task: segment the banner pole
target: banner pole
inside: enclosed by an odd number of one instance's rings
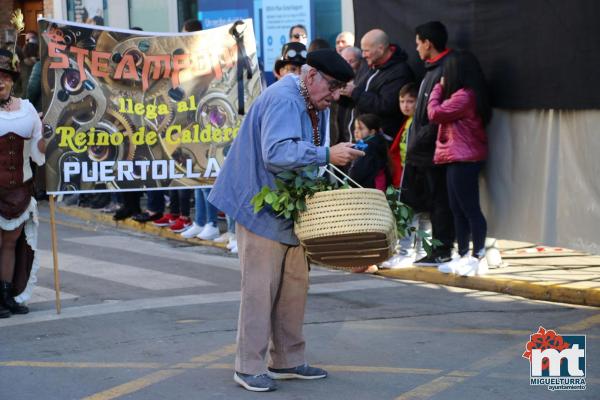
[[[61,314],[60,289],[58,262],[57,235],[56,234],[55,207],[55,195],[49,195],[50,215],[51,235],[52,245],[53,259],[54,279],[54,283],[56,298],[55,302],[57,314]]]

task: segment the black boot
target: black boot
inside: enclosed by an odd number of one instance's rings
[[[12,295],[12,283],[8,282],[0,282],[0,305],[9,310],[13,314],[27,314],[29,311],[28,307],[18,304],[14,299]]]
[[[0,305],[0,319],[5,318],[11,317],[9,316],[11,315],[10,311],[1,304]]]

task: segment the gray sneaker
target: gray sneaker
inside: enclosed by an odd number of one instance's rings
[[[273,391],[277,389],[275,382],[266,374],[251,375],[235,372],[234,375],[234,381],[249,391],[260,392]]]
[[[268,368],[268,375],[273,379],[305,379],[309,380],[326,378],[328,374],[325,370],[317,367],[312,367],[305,363],[297,367],[291,368],[282,369]]]

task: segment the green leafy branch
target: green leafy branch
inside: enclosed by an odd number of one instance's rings
[[[398,237],[406,237],[414,233],[418,239],[422,241],[424,249],[429,256],[434,248],[442,244],[439,240],[432,238],[430,234],[413,226],[414,210],[410,207],[400,201],[400,191],[392,186],[390,186],[385,190],[386,198],[394,216],[396,224],[396,229]]]
[[[347,182],[340,186],[330,181],[327,177],[319,175],[319,168],[315,166],[309,166],[291,171],[285,171],[276,175],[275,188],[265,186],[252,198],[251,203],[254,207],[254,212],[258,213],[267,206],[278,216],[296,221],[300,212],[306,210],[306,199],[321,191],[350,188]],[[398,237],[406,237],[414,233],[418,239],[422,240],[424,250],[430,255],[433,249],[442,243],[432,238],[427,232],[420,230],[413,226],[412,222],[415,213],[413,209],[400,201],[400,191],[389,185],[385,193],[386,198],[394,216],[396,224],[396,228]]]
[[[299,213],[306,210],[305,199],[312,196],[317,192],[350,187],[346,184],[339,187],[324,176],[319,176],[319,168],[316,166],[308,166],[292,171],[285,171],[276,175],[275,184],[275,189],[265,185],[252,199],[251,203],[254,207],[254,212],[257,213],[262,210],[267,205],[279,216],[296,221]]]

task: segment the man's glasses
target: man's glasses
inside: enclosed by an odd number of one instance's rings
[[[306,39],[307,37],[307,35],[306,34],[302,34],[296,33],[292,35],[294,38],[298,39],[303,38],[301,39]]]
[[[323,74],[321,71],[317,70],[317,71],[321,77],[323,79],[327,82],[329,90],[329,91],[333,93],[337,90],[344,88],[346,85],[346,83],[335,79],[327,79]]]

